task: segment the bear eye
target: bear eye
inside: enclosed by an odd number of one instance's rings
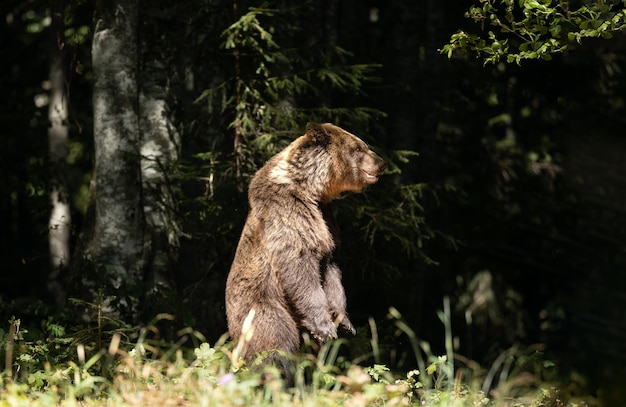
[[[356,147],[355,151],[358,152],[362,152],[363,150],[361,146],[356,146]]]

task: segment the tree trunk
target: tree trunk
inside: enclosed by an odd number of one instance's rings
[[[137,24],[138,0],[112,0],[98,3],[92,50],[94,76],[93,105],[94,110],[95,186],[94,202],[95,210],[93,234],[85,249],[84,258],[90,266],[82,279],[82,286],[90,292],[89,296],[95,299],[97,290],[102,289],[105,295],[115,295],[119,302],[120,315],[130,322],[138,322],[142,280],[144,268],[143,241],[144,221],[141,197],[141,178],[139,148],[140,136],[139,126],[137,80],[138,59],[137,44]]]
[[[62,307],[65,300],[65,291],[60,281],[61,270],[68,265],[70,251],[69,246],[71,220],[69,200],[67,190],[66,168],[68,129],[67,123],[68,111],[68,103],[65,82],[65,73],[63,59],[63,1],[57,1],[52,11],[52,20],[49,44],[49,79],[50,83],[48,143],[49,147],[50,189],[51,210],[49,220],[49,242],[50,270],[47,287],[54,303],[58,308]]]
[[[171,94],[170,74],[167,63],[175,52],[167,41],[155,41],[156,38],[171,38],[165,30],[175,25],[171,20],[162,21],[159,17],[170,19],[175,13],[175,5],[152,0],[143,2],[140,8],[140,53],[142,62],[139,80],[139,120],[141,135],[140,143],[143,208],[146,222],[144,251],[147,268],[146,282],[150,289],[149,294],[157,294],[161,289],[171,287],[173,280],[172,271],[178,255],[180,227],[177,215],[177,206],[173,190],[174,183],[167,175],[175,172],[171,170],[180,157],[180,136],[171,118],[172,114],[170,106]]]
[[[136,323],[159,312],[160,298],[167,297],[173,284],[173,266],[177,260],[180,231],[173,182],[169,176],[180,155],[180,137],[171,119],[170,98],[171,93],[167,54],[173,54],[166,30],[171,22],[162,20],[176,14],[167,8],[175,5],[159,2],[119,1],[99,3],[92,47],[94,77],[94,132],[95,166],[90,207],[78,246],[79,259],[73,262],[73,276],[80,276],[80,296],[91,303],[98,299],[100,290],[108,297],[114,296],[120,301],[112,304],[125,322]]]

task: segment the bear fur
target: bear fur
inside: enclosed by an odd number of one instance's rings
[[[346,299],[341,280],[341,271],[333,260],[336,232],[330,202],[344,191],[359,191],[368,185],[376,182],[386,167],[384,161],[356,136],[332,124],[316,124],[308,123],[306,133],[269,160],[254,176],[249,187],[249,212],[227,280],[226,291],[226,311],[230,336],[238,343],[237,354],[250,363],[257,353],[274,350],[290,353],[297,352],[301,343],[300,330],[305,330],[320,343],[337,338],[337,328],[346,333],[357,333],[346,313]]]

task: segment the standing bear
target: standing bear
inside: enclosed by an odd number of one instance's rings
[[[308,123],[306,133],[269,160],[254,176],[249,187],[249,212],[227,280],[226,291],[226,311],[230,336],[237,342],[236,353],[250,363],[257,353],[276,350],[292,354],[299,349],[301,339],[300,330],[306,330],[319,342],[337,338],[337,329],[353,334],[357,333],[346,313],[346,299],[341,280],[341,271],[332,259],[335,248],[334,227],[330,202],[344,191],[358,191],[375,182],[386,168],[384,161],[356,136],[334,125]]]

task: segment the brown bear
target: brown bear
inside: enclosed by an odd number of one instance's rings
[[[274,350],[293,354],[299,349],[301,339],[300,330],[306,330],[319,342],[337,338],[337,328],[351,334],[356,332],[346,313],[346,299],[341,280],[341,271],[332,259],[335,248],[334,227],[330,202],[344,191],[358,191],[375,182],[386,168],[384,161],[356,136],[334,125],[308,123],[306,133],[269,160],[255,175],[250,183],[248,196],[250,209],[227,280],[226,291],[226,311],[230,336],[238,343],[235,354],[243,357],[249,364],[257,353]]]

